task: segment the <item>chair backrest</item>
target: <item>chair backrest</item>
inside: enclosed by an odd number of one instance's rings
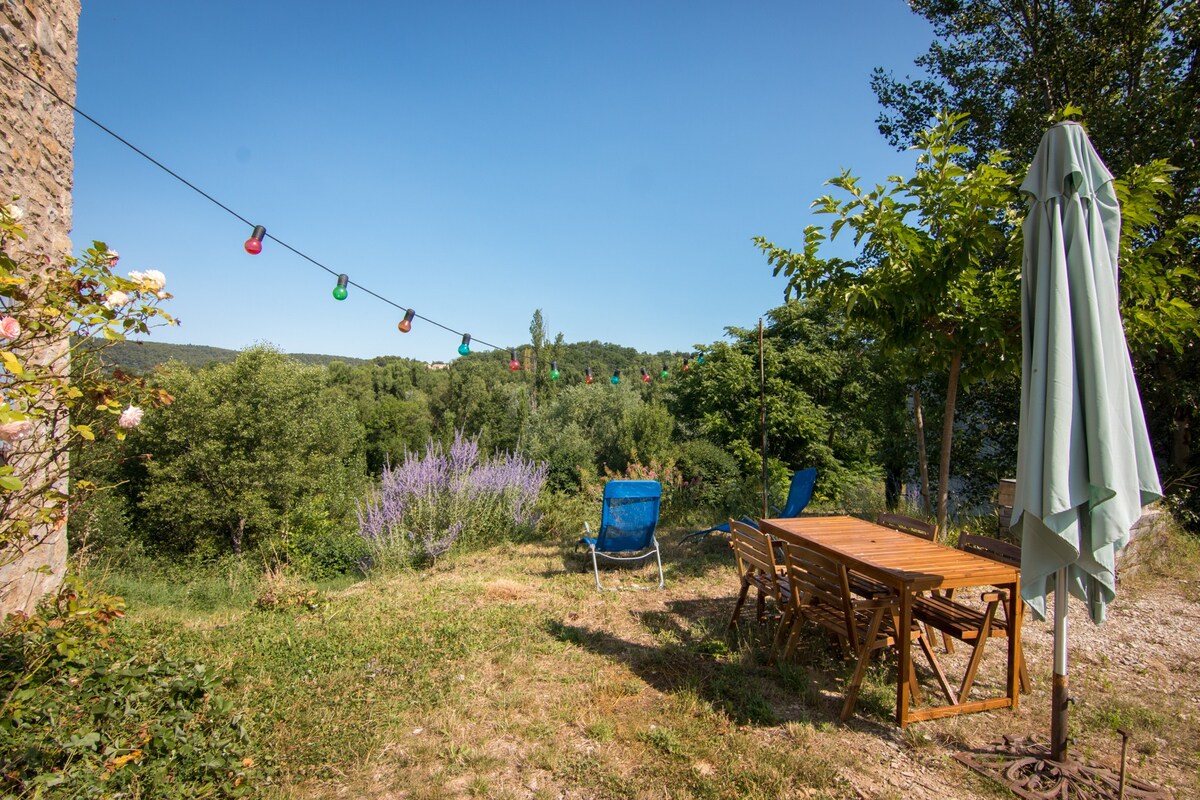
[[[960,534],[958,541],[958,548],[966,552],[982,556],[1012,566],[1021,567],[1021,547],[1015,544],[985,536],[970,534]]]
[[[755,570],[769,576],[777,575],[778,567],[770,536],[751,525],[730,519],[731,542],[740,576],[745,576],[748,571]]]
[[[849,599],[850,595],[847,569],[842,564],[806,547],[788,542],[784,548],[787,573],[791,584],[793,597],[797,597],[800,604],[809,605],[816,603],[823,604],[844,614],[848,630],[853,630],[852,610]]]
[[[630,552],[651,547],[658,519],[661,499],[661,484],[656,481],[632,480],[614,480],[607,483],[604,490],[601,524],[601,528],[596,541],[596,550],[604,552]]]
[[[798,516],[810,502],[813,494],[817,472],[816,468],[809,468],[795,472],[792,479],[787,500],[784,508],[778,515],[782,518],[789,518]]]
[[[876,523],[926,540],[935,541],[936,527],[933,523],[925,522],[921,520],[903,515],[891,513],[880,513],[876,519]]]

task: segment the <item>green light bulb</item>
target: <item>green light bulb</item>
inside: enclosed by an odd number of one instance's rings
[[[348,276],[344,274],[340,274],[338,277],[337,284],[332,292],[333,297],[339,301],[345,300],[348,294]]]
[[[560,377],[560,372],[557,366],[557,362],[552,360],[549,376],[552,381],[557,381]]]

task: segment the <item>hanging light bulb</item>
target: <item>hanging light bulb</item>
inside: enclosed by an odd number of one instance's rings
[[[703,353],[702,353],[698,355],[696,360],[697,364],[701,364],[701,365],[705,363],[705,357]]]
[[[664,361],[660,375],[660,379],[664,380],[668,380],[669,374],[668,366]]]
[[[458,353],[462,356],[467,356],[470,352],[470,346],[471,336],[468,332],[463,335],[462,342],[458,348]]]
[[[560,377],[560,372],[557,366],[557,361],[552,361],[549,376],[552,381],[557,381]],[[588,371],[588,381],[590,384],[590,368]]]
[[[348,284],[348,276],[345,274],[339,274],[336,285],[332,292],[333,297],[337,300],[341,301],[346,299],[348,292],[347,288]]]
[[[519,371],[521,366],[519,361],[517,358],[515,348],[510,351],[510,359],[509,366],[510,370],[514,372]]]
[[[650,383],[651,379],[650,375],[645,367],[641,367],[641,378],[643,383]]]
[[[613,375],[610,380],[611,385],[618,385],[620,381],[620,369],[615,369]]]
[[[411,308],[406,311],[404,318],[398,323],[398,328],[400,332],[405,333],[409,332],[412,327],[412,321],[415,315],[415,311]]]
[[[585,383],[589,385],[594,384],[594,378],[592,370],[589,366],[585,370]]]
[[[690,370],[690,357],[684,357],[682,361],[682,371],[686,373]]]
[[[261,225],[256,225],[253,230],[251,237],[247,239],[244,245],[246,252],[252,255],[256,255],[260,253],[262,249],[262,241],[266,233],[265,227]]]

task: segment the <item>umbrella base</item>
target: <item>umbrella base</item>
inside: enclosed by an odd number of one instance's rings
[[[1028,800],[1117,800],[1122,797],[1131,800],[1170,800],[1172,796],[1167,791],[1134,778],[1125,777],[1123,790],[1121,776],[1109,769],[1071,760],[1060,762],[1050,759],[1050,748],[1031,739],[1005,736],[1003,740],[973,751],[966,751],[955,754],[954,758],[976,771],[1000,783],[1017,795]]]

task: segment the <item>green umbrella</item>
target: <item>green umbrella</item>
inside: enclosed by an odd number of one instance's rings
[[[1115,596],[1115,554],[1125,545],[1142,506],[1162,497],[1119,312],[1117,282],[1120,215],[1112,178],[1079,123],[1063,122],[1047,130],[1020,190],[1032,198],[1024,227],[1022,306],[1022,384],[1018,462],[1012,528],[1020,535],[1022,547],[1022,597],[1043,620],[1047,593],[1055,590],[1055,712],[1052,718],[1052,756],[1059,761],[1065,755],[1066,663],[1066,591],[1087,602],[1094,623],[1103,622],[1106,606]]]

